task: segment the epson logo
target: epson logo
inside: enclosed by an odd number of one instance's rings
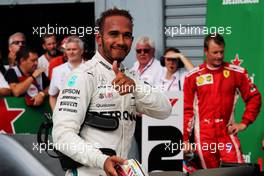
[[[76,89],[64,89],[62,92],[62,94],[78,94],[79,95],[80,94],[80,90]]]

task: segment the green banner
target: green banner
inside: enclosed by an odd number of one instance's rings
[[[46,99],[44,104],[38,107],[28,107],[25,103],[25,101],[24,97],[20,97],[16,98],[17,97],[0,97],[0,132],[3,133],[13,134],[24,133],[28,133],[33,134],[37,133],[38,130],[42,122],[44,122],[45,118],[45,114],[50,114],[51,111],[48,103],[48,99]]]
[[[264,72],[263,68],[264,64],[264,1],[252,0],[211,0],[206,2],[208,2],[206,23],[208,28],[216,27],[219,33],[223,35],[226,43],[225,52],[225,60],[241,66],[247,69],[250,77],[257,86],[260,92],[263,94],[264,87],[264,82],[263,78]],[[242,144],[242,150],[245,156],[246,162],[261,162],[261,160],[264,156],[264,151],[261,150],[261,142],[264,137],[264,132],[263,128],[264,120],[264,113],[262,108],[261,112],[255,122],[247,128],[245,132],[240,132],[239,136]],[[237,122],[240,122],[245,106],[241,98],[237,104],[235,116]],[[263,95],[262,96],[262,103],[263,101]]]

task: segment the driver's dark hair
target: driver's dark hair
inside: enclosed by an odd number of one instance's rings
[[[17,64],[21,64],[20,63],[22,59],[26,59],[28,58],[30,53],[38,54],[36,50],[35,49],[28,46],[24,47],[22,47],[16,54],[16,60]]]
[[[204,42],[204,49],[208,50],[208,46],[210,41],[212,40],[217,44],[223,46],[225,46],[225,42],[223,36],[217,33],[212,33],[210,34],[209,34],[205,37]]]
[[[99,27],[99,32],[101,33],[103,32],[103,28],[105,20],[107,17],[116,16],[121,16],[125,17],[129,19],[133,27],[133,18],[129,12],[127,10],[119,9],[115,7],[114,8],[106,10],[107,11],[102,12],[100,18],[99,17],[96,21],[96,26]]]
[[[43,34],[42,37],[42,44],[45,44],[46,40],[47,39],[51,37],[54,37],[56,40],[56,35],[53,33],[45,33],[47,34]]]

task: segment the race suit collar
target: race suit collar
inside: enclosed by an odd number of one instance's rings
[[[106,61],[98,51],[96,51],[95,57],[98,62],[105,68],[108,70],[111,70],[112,69],[112,65]]]
[[[73,66],[70,62],[66,62],[68,67],[71,71],[75,68],[74,65]],[[76,65],[76,69],[78,67],[83,63],[85,63],[84,59],[82,57],[82,59],[81,63],[77,66]]]
[[[222,71],[226,63],[224,61],[223,64],[218,68],[213,68],[209,67],[205,62],[203,65],[203,67],[210,72],[217,72]]]

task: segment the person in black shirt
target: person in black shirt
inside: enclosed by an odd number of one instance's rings
[[[38,106],[42,104],[44,100],[45,96],[49,95],[48,94],[49,79],[46,77],[44,73],[45,69],[43,68],[37,68],[38,60],[38,55],[36,51],[28,47],[25,48],[22,48],[17,54],[16,60],[18,64],[18,65],[8,70],[5,75],[5,79],[6,79],[11,89],[13,95],[17,97],[20,96],[25,96],[26,100],[26,104],[32,106]]]

